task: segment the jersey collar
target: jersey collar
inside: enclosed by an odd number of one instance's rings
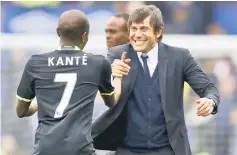
[[[59,46],[57,50],[81,50],[76,46]]]

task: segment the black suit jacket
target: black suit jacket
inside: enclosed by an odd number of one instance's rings
[[[176,155],[191,155],[190,147],[187,135],[187,131],[184,118],[183,103],[183,94],[184,82],[186,81],[200,97],[206,97],[212,99],[218,106],[219,102],[219,94],[217,89],[211,81],[210,81],[197,64],[187,49],[174,47],[159,42],[158,49],[158,61],[159,79],[161,94],[161,99],[168,132],[169,141]],[[92,130],[92,136],[94,140],[94,146],[96,149],[107,150],[115,150],[120,146],[123,139],[126,127],[126,115],[125,110],[128,98],[133,89],[138,71],[138,65],[139,61],[136,53],[130,43],[110,48],[108,55],[108,60],[112,63],[116,59],[121,59],[122,52],[127,51],[127,58],[131,58],[131,68],[127,76],[124,76],[122,82],[122,94],[117,104],[108,110],[93,123]]]

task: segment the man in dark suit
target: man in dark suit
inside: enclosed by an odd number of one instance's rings
[[[92,130],[92,135],[94,138],[94,144],[95,148],[105,150],[116,150],[116,155],[191,155],[191,153],[184,116],[183,103],[183,89],[185,80],[201,98],[196,101],[197,107],[196,114],[199,116],[208,116],[216,113],[219,102],[219,94],[217,89],[214,85],[203,72],[192,57],[187,49],[170,46],[161,42],[164,24],[161,12],[158,8],[141,7],[135,10],[130,16],[128,23],[130,39],[130,43],[114,47],[109,50],[108,58],[112,65],[112,73],[114,77],[123,77],[121,96],[117,104],[112,107],[94,122]],[[121,56],[126,50],[128,59],[121,61]]]

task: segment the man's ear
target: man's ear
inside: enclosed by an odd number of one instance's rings
[[[164,28],[162,27],[164,26],[160,26],[159,30],[156,32],[156,38],[160,38],[160,37],[163,33]]]
[[[87,32],[84,32],[81,36],[83,44],[85,41],[87,41],[88,37],[87,39]]]
[[[58,27],[56,28],[58,29],[56,29],[58,37],[60,37],[60,31]]]

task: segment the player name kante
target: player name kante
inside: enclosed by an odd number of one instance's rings
[[[48,66],[68,66],[83,65],[87,65],[87,56],[85,55],[83,56],[79,56],[69,57],[65,56],[67,57],[48,57]]]

